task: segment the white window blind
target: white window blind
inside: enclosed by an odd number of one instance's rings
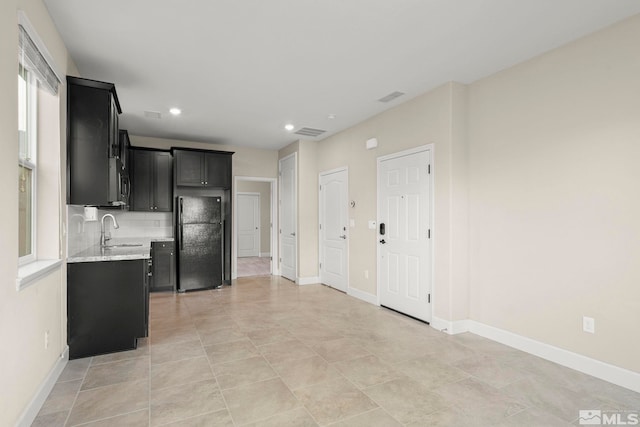
[[[42,88],[47,90],[54,95],[57,95],[58,89],[60,81],[55,73],[22,24],[19,24],[19,59],[22,65],[34,74],[40,83]]]

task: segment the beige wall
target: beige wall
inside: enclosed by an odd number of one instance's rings
[[[355,222],[355,227],[350,229],[349,267],[350,273],[350,287],[375,295],[377,291],[376,265],[377,231],[368,229],[367,221],[377,219],[377,157],[428,144],[434,144],[434,209],[435,213],[433,234],[434,254],[434,315],[447,320],[467,319],[467,305],[468,283],[464,273],[456,273],[454,283],[452,274],[453,256],[458,250],[463,254],[455,258],[463,265],[467,224],[464,214],[465,204],[452,206],[452,193],[456,191],[456,198],[466,200],[465,178],[466,174],[465,133],[466,89],[457,83],[448,83],[318,143],[317,155],[319,172],[345,166],[349,168],[349,200],[356,202],[355,208],[350,208],[349,215]],[[376,136],[379,146],[371,151],[365,148],[365,140]],[[454,302],[451,295],[459,295]]]
[[[469,89],[469,138],[471,319],[640,373],[640,346],[637,339],[640,322],[640,166],[640,56],[637,49],[640,36],[640,15],[627,21],[475,83]],[[595,317],[595,335],[582,332],[582,316]]]
[[[276,178],[278,171],[278,151],[227,145],[222,145],[180,140],[168,139],[131,135],[131,145],[136,146],[168,150],[173,147],[190,148],[209,150],[232,151],[236,153],[233,156],[233,176],[242,176],[259,177]]]
[[[236,189],[237,192],[260,193],[260,252],[270,254],[271,248],[271,183],[267,182],[253,181],[247,181],[241,180],[237,182]]]
[[[40,280],[20,292],[16,291],[18,234],[18,211],[17,192],[18,176],[17,171],[18,145],[17,122],[17,9],[23,10],[45,44],[60,72],[78,75],[77,71],[42,2],[38,0],[8,0],[0,2],[0,92],[4,100],[0,105],[0,138],[3,154],[0,158],[0,181],[7,187],[3,194],[5,208],[0,211],[0,275],[2,279],[0,289],[0,341],[3,349],[0,353],[0,425],[14,425],[28,405],[66,347],[66,271],[64,267]],[[56,147],[47,146],[47,156],[60,157],[62,164],[60,170],[65,171],[66,111],[66,86],[62,84],[59,95],[60,123],[49,127],[55,135],[47,141]],[[48,212],[54,230],[48,229],[40,237],[46,241],[44,247],[39,244],[39,249],[47,252],[47,256],[55,256],[60,249],[65,258],[64,247],[60,242],[59,226],[64,220],[56,210],[58,202],[64,203],[61,196],[51,198],[47,193],[47,203],[53,205]],[[47,329],[50,333],[50,344],[48,349],[44,349],[44,333]],[[46,178],[57,181],[59,172],[54,172]],[[65,175],[61,174],[61,187],[65,189]]]

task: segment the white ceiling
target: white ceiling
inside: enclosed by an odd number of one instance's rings
[[[121,127],[140,135],[276,149],[301,138],[283,129],[284,124],[327,130],[318,141],[448,81],[469,83],[640,12],[640,0],[186,0],[44,0],[82,76],[115,83],[122,107]],[[395,90],[407,94],[387,104],[376,101]],[[162,112],[162,120],[144,117],[144,111]],[[181,107],[183,114],[175,118],[167,112],[170,107]]]

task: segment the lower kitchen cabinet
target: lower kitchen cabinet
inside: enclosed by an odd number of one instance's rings
[[[148,335],[148,259],[143,259],[132,260],[74,263],[67,264],[67,307],[69,358],[73,359],[114,352],[135,349],[137,345],[137,339]]]
[[[151,265],[150,292],[161,291],[175,291],[176,287],[176,264],[175,247],[174,242],[157,241],[151,243]]]

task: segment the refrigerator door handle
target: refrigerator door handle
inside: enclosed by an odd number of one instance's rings
[[[179,229],[180,234],[179,236],[180,246],[180,250],[184,250],[184,240],[183,235],[184,237],[183,228],[183,200],[181,197],[179,200],[179,225],[180,231]]]

